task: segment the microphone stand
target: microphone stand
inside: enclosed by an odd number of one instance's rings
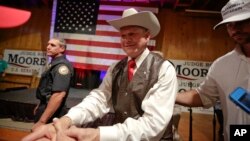
[[[189,141],[192,141],[192,109],[190,106],[188,110],[190,111],[190,115],[189,120],[190,121],[189,124]],[[192,82],[189,82],[188,84],[190,88],[191,91],[192,88]]]
[[[215,133],[216,129],[216,118],[215,107],[212,109],[214,109],[213,118],[213,141],[216,141],[216,131]]]

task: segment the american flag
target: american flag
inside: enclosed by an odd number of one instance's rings
[[[128,2],[101,2],[98,0],[54,0],[53,7],[52,15],[51,32],[51,37],[55,37],[64,38],[67,43],[67,49],[66,53],[67,57],[73,64],[75,68],[78,68],[92,70],[106,70],[111,64],[120,60],[126,56],[120,46],[120,39],[118,31],[108,24],[105,20],[110,20],[120,18],[122,14],[123,10],[133,7],[139,11],[151,11],[156,14],[158,13],[158,6],[151,6],[147,4],[142,4],[138,6],[138,3]],[[156,45],[155,40],[150,40],[148,46],[152,49]]]

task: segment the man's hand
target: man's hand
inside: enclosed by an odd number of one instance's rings
[[[74,140],[81,141],[99,141],[100,139],[100,133],[99,129],[85,128],[78,128],[74,126],[69,126],[71,122],[71,119],[67,117],[64,117],[60,119],[56,119],[56,117],[53,121],[53,123],[57,133],[56,140],[57,141],[76,141]]]
[[[30,134],[24,137],[21,141],[33,141],[38,140],[42,141],[43,139],[43,141],[50,140],[55,140],[56,138],[56,132],[55,127],[51,124],[46,124],[48,125],[43,125],[37,128]]]
[[[77,140],[78,141],[99,141],[100,139],[100,131],[97,127],[97,129],[91,128],[78,128],[74,126],[71,127],[63,133],[67,136],[71,138],[73,138]]]
[[[57,132],[56,141],[79,141],[75,138],[70,137],[65,134],[65,131],[59,131]]]
[[[33,132],[38,128],[43,125],[45,125],[45,123],[39,121],[37,122],[33,125],[33,126],[31,130]]]

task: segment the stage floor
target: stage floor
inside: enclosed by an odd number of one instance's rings
[[[0,117],[3,118],[9,117],[13,119],[14,120],[20,121],[24,121],[28,122],[33,120],[33,110],[35,106],[40,102],[36,98],[36,89],[23,89],[21,90],[14,90],[6,92],[0,92],[0,106],[1,108],[0,113]],[[66,102],[67,107],[70,108],[81,102],[83,98],[87,96],[89,94],[90,90],[82,89],[71,88]]]
[[[1,117],[2,115],[0,114],[1,119],[0,120],[0,128],[6,128],[18,130],[30,131],[31,127],[33,126],[33,122],[31,121],[19,120],[23,122],[20,122],[15,119],[19,116],[15,112],[20,112],[22,108],[26,109],[27,113],[25,114],[32,114],[33,109],[29,108],[31,106],[28,106],[27,105],[32,104],[30,105],[35,106],[38,102],[38,101],[35,97],[35,90],[37,89],[22,89],[24,90],[20,90],[5,92],[0,92],[0,104],[1,108],[0,113],[1,113],[7,109],[11,111],[12,117]],[[193,134],[193,140],[196,140],[209,141],[213,140],[213,115],[201,114],[197,113],[193,113]],[[81,102],[84,97],[87,96],[90,90],[82,89],[78,89],[72,88],[71,87],[69,96],[67,100],[67,105],[69,108]],[[184,141],[188,141],[189,137],[189,113],[185,112],[182,112],[178,130],[182,140]],[[218,130],[218,123],[216,123],[216,130],[217,132]],[[216,131],[216,138],[218,135]],[[11,108],[14,106],[16,108]],[[23,106],[25,105],[27,106],[25,107]],[[1,105],[6,104],[3,106]],[[13,120],[14,117],[14,121]]]
[[[0,100],[11,101],[15,102],[19,102],[33,104],[38,104],[39,101],[37,100],[35,95],[36,91],[36,89],[32,88],[33,89],[28,89],[16,90],[5,92],[0,92]],[[89,94],[90,90],[82,89],[70,88],[70,89],[67,101],[66,103],[69,108],[79,103],[83,98]]]

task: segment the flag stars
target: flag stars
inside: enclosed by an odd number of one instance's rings
[[[81,2],[77,0],[58,0],[57,3],[57,10],[55,22],[55,26],[54,30],[57,32],[76,33],[91,34],[95,34],[97,18],[98,7],[99,5],[91,0],[85,0],[85,2]]]

